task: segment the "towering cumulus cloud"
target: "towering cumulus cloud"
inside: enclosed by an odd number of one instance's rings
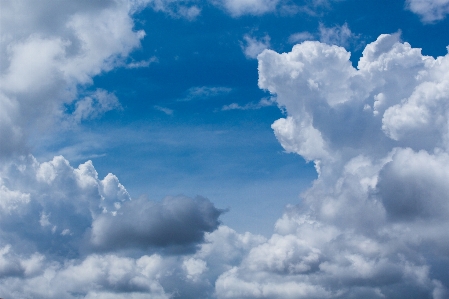
[[[259,86],[273,93],[278,104],[286,109],[287,117],[277,120],[272,126],[278,139],[286,151],[296,153],[315,163],[319,176],[311,188],[302,195],[302,202],[288,211],[276,224],[276,233],[266,242],[252,249],[239,265],[222,274],[216,282],[216,292],[220,298],[428,298],[440,299],[448,298],[449,276],[449,164],[449,55],[435,59],[421,54],[420,50],[400,41],[397,34],[383,35],[366,47],[356,69],[349,60],[350,54],[343,48],[316,42],[307,42],[294,46],[291,52],[280,54],[268,49],[259,55]]]

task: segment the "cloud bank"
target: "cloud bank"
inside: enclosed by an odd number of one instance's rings
[[[225,211],[215,208],[209,200],[201,197],[191,198],[182,196],[165,198],[159,203],[144,198],[132,200],[124,187],[113,174],[109,174],[101,180],[90,160],[74,169],[61,155],[48,162],[40,163],[30,155],[9,163],[0,170],[0,241],[2,245],[0,251],[0,291],[3,297],[19,298],[122,298],[121,292],[132,298],[171,298],[170,291],[176,290],[169,282],[185,279],[196,283],[199,275],[207,269],[206,262],[190,256],[204,246],[205,238],[211,238],[210,233],[216,230],[220,224],[217,218]],[[166,280],[163,287],[160,282]]]

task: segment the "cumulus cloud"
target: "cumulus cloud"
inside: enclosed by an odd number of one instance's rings
[[[214,231],[219,225],[218,218],[224,211],[216,209],[210,201],[202,197],[198,197],[193,199],[186,197],[178,196],[180,197],[166,197],[162,202],[158,203],[150,202],[144,199],[138,200],[134,200],[124,204],[117,213],[107,213],[99,215],[92,224],[91,240],[94,246],[102,249],[139,248],[177,246],[182,246],[186,247],[197,244],[203,241],[204,233]]]
[[[413,12],[419,15],[424,23],[432,23],[444,19],[449,12],[449,0],[407,0],[406,4],[408,9]]]
[[[39,163],[31,155],[7,164],[0,173],[1,215],[1,241],[13,244],[17,237],[33,251],[67,257],[76,257],[82,252],[95,250],[110,251],[132,248],[138,249],[159,248],[170,246],[192,248],[203,241],[204,234],[215,230],[219,226],[218,218],[224,211],[215,208],[209,200],[199,197],[193,199],[186,197],[167,197],[161,202],[153,202],[146,199],[132,200],[125,188],[113,174],[109,174],[102,180],[98,179],[98,174],[90,161],[82,164],[77,168],[73,168],[63,156],[55,157],[52,161]]]
[[[280,54],[268,49],[259,55],[259,86],[276,95],[275,100],[287,111],[287,117],[272,124],[277,138],[288,152],[295,152],[314,162],[320,175],[311,188],[302,194],[302,203],[291,207],[276,224],[274,235],[266,242],[252,248],[239,265],[223,273],[216,281],[217,298],[446,298],[449,294],[449,277],[446,270],[449,266],[448,248],[449,202],[447,186],[448,152],[447,129],[449,121],[446,102],[449,100],[447,66],[449,55],[436,58],[422,55],[420,50],[400,41],[398,34],[383,35],[366,47],[356,69],[351,66],[348,52],[343,48],[318,42],[307,42],[294,46],[291,52]]]
[[[140,41],[144,36],[144,32],[133,30],[133,21],[130,15],[130,7],[127,1],[103,1],[94,3],[90,1],[65,1],[56,3],[51,1],[42,1],[38,2],[21,0],[19,1],[3,1],[0,21],[2,29],[0,59],[2,85],[0,91],[0,149],[0,155],[10,155],[16,152],[25,153],[26,138],[34,131],[43,129],[64,117],[66,105],[78,100],[78,86],[87,86],[92,83],[92,77],[122,64],[130,52],[140,45]],[[73,117],[77,120],[94,117],[108,110],[119,107],[116,97],[101,91],[97,91],[89,97],[79,100]]]

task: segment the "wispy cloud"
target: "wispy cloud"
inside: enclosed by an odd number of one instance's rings
[[[244,40],[245,41],[241,42],[241,47],[244,54],[248,59],[254,59],[264,50],[270,47],[270,37],[267,35],[259,39],[246,34],[243,38]]]
[[[312,33],[305,31],[296,33],[290,35],[288,41],[291,43],[298,43],[302,42],[306,40],[314,40],[315,38],[315,37]]]
[[[174,111],[175,110],[169,109],[169,108],[156,105],[154,106],[153,107],[153,108],[166,114],[167,115],[173,115]]]
[[[246,104],[242,106],[236,103],[232,103],[228,105],[224,105],[221,110],[223,111],[234,110],[256,110],[264,107],[276,105],[276,103],[274,100],[270,99],[262,98],[259,102],[255,103],[251,102]]]
[[[146,60],[136,61],[131,62],[126,64],[125,67],[130,69],[143,68],[148,67],[150,64],[158,62],[158,58],[156,57],[152,57]]]
[[[215,97],[222,96],[232,92],[232,88],[227,87],[213,86],[201,86],[197,87],[193,87],[188,89],[184,98],[178,99],[178,101],[188,101],[205,99]]]

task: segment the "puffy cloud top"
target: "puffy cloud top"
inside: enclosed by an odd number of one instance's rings
[[[2,196],[0,205],[2,241],[8,243],[14,243],[14,238],[19,236],[31,251],[36,250],[60,256],[77,256],[82,252],[95,250],[108,251],[133,248],[142,249],[160,248],[170,246],[177,246],[178,250],[185,251],[202,242],[205,233],[214,231],[219,225],[218,218],[224,211],[215,208],[209,200],[200,197],[193,199],[186,197],[167,197],[161,202],[154,202],[144,199],[132,200],[124,187],[113,174],[109,174],[101,181],[90,160],[74,169],[61,155],[49,162],[39,163],[31,156],[7,165],[0,173],[0,192]]]
[[[266,242],[252,248],[239,265],[223,273],[216,282],[216,294],[220,298],[447,298],[449,294],[449,277],[446,270],[449,266],[448,244],[449,194],[447,186],[449,163],[447,129],[449,125],[448,109],[449,95],[448,67],[449,55],[435,58],[422,55],[420,50],[400,41],[398,34],[381,36],[365,48],[357,68],[352,67],[346,49],[317,42],[307,42],[294,46],[291,52],[280,54],[266,49],[259,57],[259,86],[271,92],[278,104],[286,109],[287,117],[276,121],[272,126],[279,141],[287,151],[297,153],[315,162],[320,175],[312,187],[302,195],[302,203],[293,207],[276,223],[276,233]]]
[[[93,76],[122,64],[125,57],[134,49],[140,45],[140,41],[145,35],[143,31],[133,31],[134,24],[130,14],[131,7],[127,1],[60,1],[56,3],[52,1],[40,1],[39,6],[30,5],[30,1],[3,1],[0,21],[1,33],[0,68],[2,84],[0,90],[0,156],[10,155],[16,153],[26,153],[26,138],[32,131],[45,129],[50,124],[64,116],[64,105],[72,103],[78,99],[77,86],[91,84]],[[113,95],[100,90],[93,95],[77,102],[74,116],[75,120],[86,119],[119,107],[117,98]]]

